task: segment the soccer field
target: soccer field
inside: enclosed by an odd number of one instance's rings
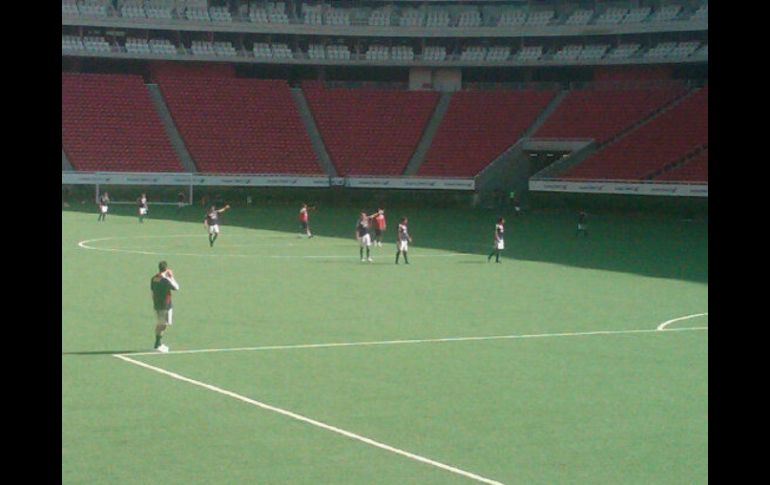
[[[708,228],[706,222],[648,216],[598,215],[590,219],[590,237],[575,238],[575,214],[541,212],[507,220],[503,264],[487,263],[497,213],[481,210],[409,209],[410,265],[395,265],[395,230],[401,211],[389,210],[386,245],[372,248],[373,263],[360,263],[354,233],[358,208],[324,208],[311,214],[312,239],[299,238],[298,207],[234,208],[222,215],[222,235],[210,249],[200,208],[151,207],[148,219],[140,225],[131,207],[118,207],[101,223],[94,212],[62,211],[62,484],[445,484],[478,483],[531,484],[700,484],[708,482]],[[149,284],[160,260],[167,260],[182,288],[173,294],[174,323],[163,338],[171,353],[152,353],[154,319]]]

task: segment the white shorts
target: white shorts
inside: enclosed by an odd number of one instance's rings
[[[147,208],[139,208],[139,214],[142,215],[146,215],[148,210]]]
[[[399,251],[405,252],[408,251],[408,240],[401,240],[403,241],[398,241],[398,245],[397,246]]]
[[[217,225],[210,225],[209,227],[208,225],[209,234],[215,234],[213,233],[219,234],[219,226]]]
[[[166,310],[156,310],[156,320],[158,324],[172,325],[172,320],[173,308]]]
[[[586,228],[587,227],[583,224],[578,224],[577,227],[578,230],[585,230]]]
[[[108,206],[104,205],[100,205],[100,212],[103,213],[107,213],[108,211]]]
[[[499,250],[503,250],[504,248],[504,240],[499,240],[495,242],[495,249]]]
[[[360,238],[360,246],[363,247],[367,247],[371,246],[371,236],[370,234],[366,234]]]

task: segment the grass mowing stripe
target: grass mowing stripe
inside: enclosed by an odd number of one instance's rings
[[[176,373],[135,360],[120,354],[114,354],[114,356],[130,363],[206,389],[291,418],[344,436],[364,443],[444,470],[483,483],[491,485],[504,485],[500,482],[495,481],[467,471],[406,451],[391,446],[374,440],[324,423],[290,411],[270,405],[212,385],[186,377]]]
[[[350,342],[288,345],[231,348],[213,349],[200,349],[172,351],[162,354],[155,352],[133,352],[129,355],[139,356],[144,355],[158,355],[204,353],[221,352],[252,351],[305,349],[322,348],[368,346],[430,343],[473,341],[537,338],[579,336],[628,334],[643,333],[656,333],[662,331],[670,332],[702,330],[708,330],[708,327],[685,327],[670,329],[661,328],[651,329],[623,330],[614,331],[610,330],[582,332],[518,335],[481,336],[473,337],[454,337],[427,339]]]

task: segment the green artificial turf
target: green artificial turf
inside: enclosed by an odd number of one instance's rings
[[[646,484],[708,483],[708,330],[654,331],[664,321],[708,311],[707,224],[653,216],[596,215],[590,219],[589,238],[575,238],[575,217],[565,213],[533,213],[508,220],[503,264],[487,263],[497,213],[481,210],[389,209],[385,248],[372,247],[373,263],[360,263],[354,233],[358,208],[323,207],[311,214],[312,240],[299,237],[298,207],[234,208],[222,215],[222,235],[210,249],[200,208],[151,207],[148,219],[140,225],[131,207],[115,206],[105,222],[97,222],[96,212],[62,211],[62,483],[181,484],[403,484],[475,483],[472,479],[346,437],[114,357],[115,352],[153,366],[505,484],[609,483]],[[154,323],[149,283],[160,259],[167,260],[182,288],[174,294],[174,324],[163,339],[173,353],[151,355]],[[397,217],[410,217],[410,265],[394,265]],[[707,315],[670,323],[669,329],[708,327]],[[383,342],[388,344],[289,348],[305,344]],[[244,348],[249,350],[178,353],[173,351]],[[466,337],[516,337],[471,340]]]

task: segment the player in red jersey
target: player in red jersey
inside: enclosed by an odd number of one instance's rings
[[[309,228],[309,211],[315,209],[315,207],[311,207],[304,203],[303,203],[298,216],[301,226],[303,233],[309,238],[314,237]]]
[[[383,234],[386,228],[385,212],[381,207],[372,217],[374,225],[375,239],[375,243],[378,247],[382,247]]]

